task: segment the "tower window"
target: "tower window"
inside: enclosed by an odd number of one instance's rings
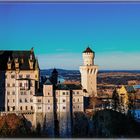
[[[22,110],[22,106],[20,106],[20,110]]]
[[[65,95],[65,92],[63,92],[63,95]]]
[[[26,107],[26,111],[28,109],[27,105]]]
[[[33,110],[33,106],[31,106],[31,110]]]
[[[67,107],[63,106],[63,110],[67,109],[65,108]]]
[[[50,100],[48,100],[48,103],[50,103]]]

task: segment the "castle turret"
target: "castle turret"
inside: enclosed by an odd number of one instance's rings
[[[97,78],[98,66],[94,65],[94,60],[95,54],[88,46],[84,52],[83,50],[83,66],[80,66],[81,79],[81,83],[83,87],[83,89],[86,89],[89,95],[90,96],[94,96],[92,95],[96,96],[97,94]]]

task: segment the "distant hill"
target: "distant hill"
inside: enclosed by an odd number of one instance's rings
[[[99,70],[98,73],[104,73],[117,72],[130,73],[140,73],[140,70]],[[80,71],[78,70],[69,70],[61,69],[57,69],[59,75],[68,74],[72,73],[72,74],[76,73],[74,74],[80,74]],[[50,75],[53,70],[54,69],[45,69],[41,70],[41,75]]]

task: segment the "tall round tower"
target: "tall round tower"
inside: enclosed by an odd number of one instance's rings
[[[88,46],[84,52],[83,50],[83,64],[84,65],[80,66],[81,80],[81,82],[83,89],[86,89],[89,95],[90,96],[94,96],[92,95],[96,96],[97,94],[97,78],[98,66],[96,65],[94,65],[94,59],[95,55],[94,51],[92,51]]]
[[[94,53],[88,46],[84,52],[83,50],[83,59],[84,65],[85,65],[89,66],[94,65],[94,59],[93,61],[94,57]]]

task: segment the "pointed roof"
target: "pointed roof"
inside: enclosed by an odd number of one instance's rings
[[[91,50],[90,47],[87,47],[85,51],[82,52],[85,53],[93,53],[95,52]]]
[[[45,85],[52,85],[51,81],[47,78],[47,79],[44,84]]]
[[[39,69],[39,65],[38,60],[36,57],[35,68],[35,69]]]

